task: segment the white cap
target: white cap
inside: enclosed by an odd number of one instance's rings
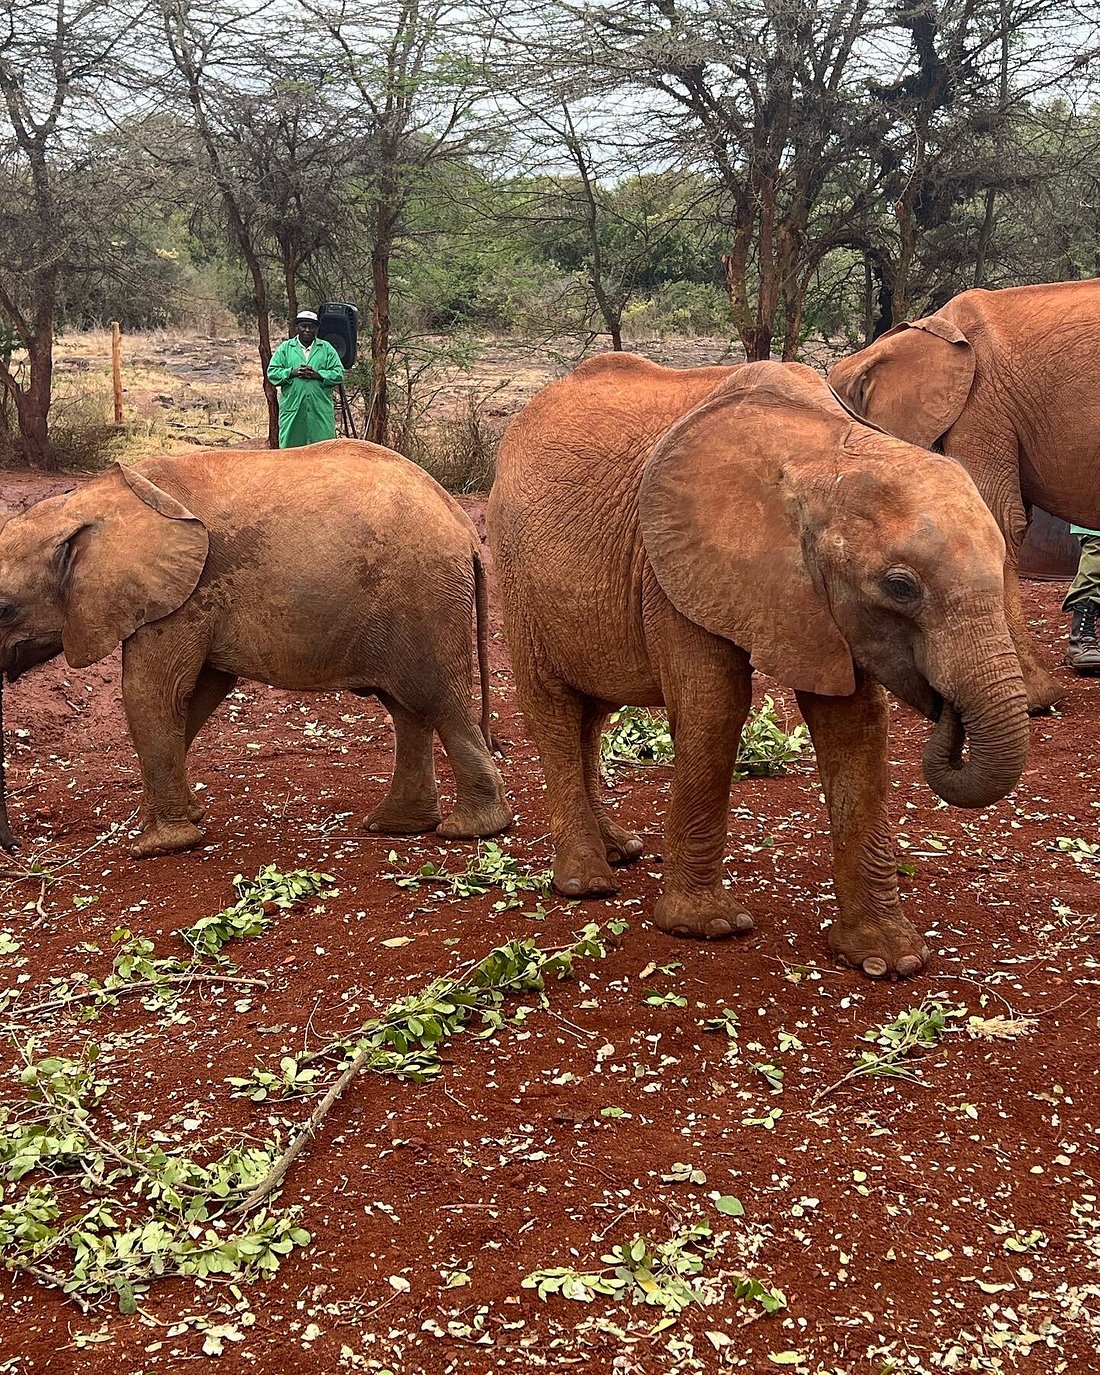
[[[318,317],[316,313],[308,310],[300,310],[295,317],[295,322],[307,321],[318,322]]]

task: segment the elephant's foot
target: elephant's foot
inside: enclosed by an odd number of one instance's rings
[[[608,863],[613,866],[627,865],[633,863],[641,856],[644,847],[641,837],[624,829],[605,815],[598,817],[600,831],[604,844]]]
[[[688,892],[666,892],[659,899],[654,910],[654,924],[666,934],[705,939],[718,939],[750,932],[754,926],[753,918],[741,902],[720,883],[711,887]]]
[[[1037,665],[1030,665],[1023,673],[1029,715],[1037,715],[1049,710],[1060,702],[1065,695],[1064,689],[1045,668]]]
[[[202,820],[206,813],[206,808],[193,789],[189,788],[186,809],[187,819],[193,823],[197,823]],[[139,813],[138,824],[144,832],[157,826],[155,809],[147,802],[143,802]]]
[[[202,834],[196,825],[189,821],[157,822],[146,826],[131,848],[131,857],[138,859],[189,850],[201,842]]]
[[[618,892],[619,885],[611,869],[601,844],[578,843],[572,846],[560,848],[555,854],[552,885],[555,891],[568,898],[607,897]]]
[[[439,826],[441,815],[438,804],[434,798],[430,801],[403,801],[387,796],[365,819],[362,829],[369,832],[402,835],[432,832]]]
[[[445,838],[460,839],[488,838],[506,830],[514,820],[511,808],[501,796],[480,807],[464,805],[461,800],[437,827],[437,833]]]
[[[829,946],[840,962],[861,970],[871,978],[908,978],[920,973],[930,958],[930,952],[921,936],[907,919],[899,914],[886,918],[859,918],[849,921],[840,920],[834,923],[828,933]]]

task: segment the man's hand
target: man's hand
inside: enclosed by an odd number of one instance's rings
[[[308,364],[304,364],[295,370],[295,375],[308,380],[319,380],[320,374]]]

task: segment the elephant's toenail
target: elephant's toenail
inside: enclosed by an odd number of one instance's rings
[[[642,853],[643,847],[643,843],[640,839],[636,838],[628,842],[625,847],[625,853],[629,858],[637,857]]]
[[[906,978],[918,974],[922,968],[922,961],[917,955],[907,955],[897,961],[896,970],[899,977]]]
[[[706,925],[705,934],[709,939],[718,939],[729,936],[733,933],[733,928],[728,920],[722,918],[715,918]]]
[[[562,891],[567,895],[576,895],[580,893],[581,889],[581,885],[580,880],[573,878],[565,880],[561,886]]]
[[[887,972],[887,964],[885,960],[879,957],[871,957],[864,960],[862,966],[864,973],[873,978],[882,978]]]

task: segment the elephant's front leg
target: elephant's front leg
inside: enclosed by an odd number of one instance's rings
[[[858,674],[856,693],[847,697],[825,697],[799,692],[797,699],[812,736],[830,816],[835,866],[835,883],[840,912],[828,935],[831,950],[853,967],[858,967],[871,977],[910,976],[920,972],[930,955],[924,941],[900,910],[894,840],[886,812],[888,717],[885,695],[879,684]]]
[[[201,841],[201,832],[193,821],[194,800],[187,783],[185,762],[189,700],[202,663],[180,676],[182,656],[172,646],[141,643],[144,632],[139,632],[125,643],[123,653],[123,700],[128,725],[139,761],[144,787],[144,817],[142,833],[132,847],[131,854],[137,859],[189,849]]]
[[[670,809],[665,828],[664,890],[655,908],[654,921],[660,929],[671,934],[715,939],[752,930],[753,917],[723,882],[723,859],[727,838],[730,789],[740,735],[751,704],[751,672],[745,654],[699,631],[685,657],[682,676],[661,674],[675,747]]]

